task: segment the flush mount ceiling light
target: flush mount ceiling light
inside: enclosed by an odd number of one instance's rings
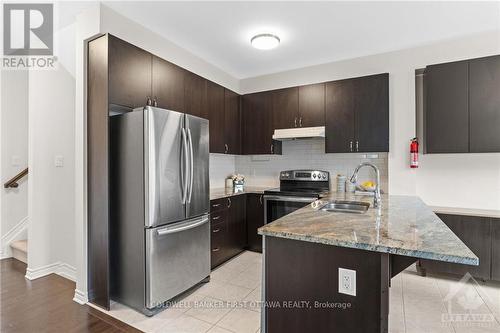
[[[272,49],[278,46],[280,42],[280,41],[279,37],[273,34],[268,33],[264,33],[262,34],[258,34],[251,38],[251,42],[252,46],[258,49],[263,50],[267,50]]]

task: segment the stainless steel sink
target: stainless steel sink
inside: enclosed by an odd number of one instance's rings
[[[321,210],[331,212],[341,212],[348,213],[361,214],[365,213],[368,209],[370,204],[366,202],[354,201],[348,201],[336,200],[327,203],[319,209]]]

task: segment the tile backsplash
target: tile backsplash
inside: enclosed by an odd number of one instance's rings
[[[388,184],[388,159],[387,153],[366,153],[325,154],[325,141],[321,139],[309,139],[303,140],[283,141],[283,155],[235,156],[235,172],[242,174],[246,176],[246,184],[252,186],[279,186],[279,172],[283,170],[300,169],[315,169],[329,171],[331,176],[331,187],[334,191],[336,187],[336,175],[341,174],[350,177],[359,163],[366,161],[372,162],[380,169],[382,189],[387,192]],[[358,178],[360,182],[367,180],[371,180],[375,181],[375,172],[370,168],[363,168],[360,173]]]

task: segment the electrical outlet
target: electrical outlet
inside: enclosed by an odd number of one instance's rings
[[[64,157],[60,155],[56,155],[54,159],[54,163],[55,167],[63,167],[64,165]]]
[[[338,290],[339,293],[345,294],[353,296],[356,296],[356,271],[348,269],[340,268],[339,267],[339,272],[338,279],[339,283]]]

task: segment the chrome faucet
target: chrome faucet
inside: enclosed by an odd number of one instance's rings
[[[380,172],[377,166],[369,162],[364,162],[358,165],[350,179],[350,182],[356,185],[357,184],[357,180],[358,174],[360,169],[365,166],[369,166],[373,168],[375,170],[376,174],[376,185],[374,199],[374,207],[376,208],[380,207],[381,203],[380,181]]]

